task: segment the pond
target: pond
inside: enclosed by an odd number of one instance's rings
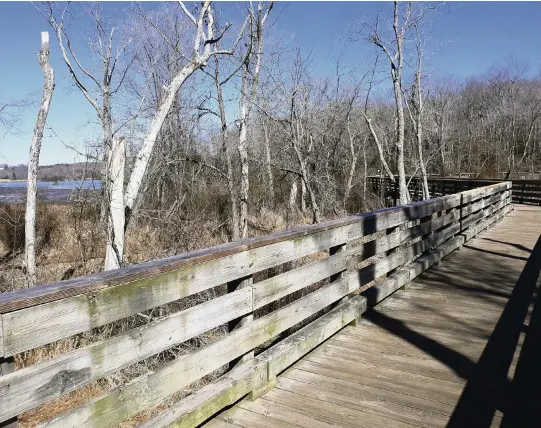
[[[99,192],[101,188],[101,180],[87,179],[89,180],[82,180],[60,181],[56,182],[48,181],[38,181],[38,198],[45,201],[67,202],[90,196]],[[23,202],[26,197],[27,181],[0,181],[0,202]]]

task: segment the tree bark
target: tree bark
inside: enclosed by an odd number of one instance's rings
[[[54,77],[54,72],[49,62],[49,32],[41,32],[41,48],[38,54],[38,60],[42,70],[44,78],[43,92],[40,107],[37,118],[30,150],[28,169],[27,200],[26,205],[25,228],[25,263],[27,271],[27,286],[35,286],[37,281],[35,256],[36,254],[36,237],[35,232],[36,210],[37,182],[39,159],[44,129],[55,86]]]
[[[108,219],[107,236],[105,266],[105,270],[117,269],[123,266],[124,260],[125,215],[124,204],[124,184],[126,144],[124,138],[113,139],[108,168],[109,174],[109,196]]]
[[[124,200],[126,215],[125,223],[127,228],[136,203],[139,193],[150,159],[153,149],[166,118],[177,95],[179,90],[183,84],[194,72],[208,61],[209,54],[205,59],[199,58],[194,59],[181,70],[178,73],[166,89],[165,95],[151,123],[150,129],[144,140],[136,160],[127,185]]]
[[[237,204],[237,196],[234,183],[231,155],[227,145],[227,124],[224,100],[222,86],[220,79],[219,63],[218,56],[215,56],[215,82],[217,93],[217,97],[220,121],[221,125],[222,152],[224,156],[226,165],[226,172],[225,172],[229,194],[229,197],[231,213],[229,221],[230,225],[231,239],[235,240],[239,239],[239,214]]]
[[[256,19],[255,38],[252,31],[249,50],[256,41],[255,62],[252,81],[249,85],[248,78],[250,71],[249,67],[251,60],[251,51],[246,57],[242,68],[241,101],[239,125],[239,143],[238,148],[240,159],[241,175],[240,179],[239,200],[240,215],[239,222],[241,239],[247,238],[248,234],[249,171],[248,154],[248,134],[247,129],[250,112],[257,93],[263,50],[263,31],[266,20],[273,6],[273,2],[270,3],[265,14],[263,14],[262,1],[258,1],[258,11]]]
[[[272,161],[270,143],[268,132],[268,123],[264,119],[262,126],[263,126],[264,146],[266,162],[265,169],[266,174],[267,178],[267,188],[271,207],[275,206],[274,184],[274,180],[272,168]]]
[[[241,171],[239,193],[239,203],[240,213],[239,224],[240,228],[239,233],[241,239],[248,237],[248,208],[249,186],[249,175],[248,152],[247,129],[248,110],[246,88],[247,90],[248,68],[246,63],[242,78],[241,101],[241,107],[239,137],[238,151],[239,153]]]
[[[388,165],[385,159],[382,146],[378,136],[375,130],[371,120],[367,115],[365,111],[363,114],[367,125],[375,142],[376,146],[378,150],[379,157],[383,167],[390,179],[393,183],[396,181],[395,177]]]
[[[404,159],[404,143],[405,127],[401,80],[403,67],[403,32],[399,31],[398,26],[398,2],[395,0],[394,11],[394,20],[393,25],[397,46],[397,58],[398,64],[396,67],[392,63],[391,72],[393,83],[393,88],[395,97],[397,120],[397,165],[399,180],[399,199],[401,205],[407,204],[410,200],[409,192],[407,188]]]

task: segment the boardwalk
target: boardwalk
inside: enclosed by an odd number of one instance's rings
[[[336,427],[477,426],[501,426],[510,427],[541,426],[541,298],[540,285],[541,253],[541,207],[516,205],[515,210],[492,228],[471,240],[460,250],[449,255],[440,266],[432,268],[416,279],[406,291],[399,291],[365,315],[357,327],[346,327],[279,376],[276,387],[254,402],[245,400],[216,416],[206,427],[299,427],[313,428]]]

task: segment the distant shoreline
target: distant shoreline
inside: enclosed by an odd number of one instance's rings
[[[21,182],[27,182],[27,179],[18,179],[14,180],[10,179],[0,179],[0,183],[7,183],[14,182],[12,183]],[[38,179],[38,182],[65,182],[74,181],[74,180],[70,179],[66,180],[44,180]],[[77,181],[96,181],[100,179],[92,178],[84,178],[82,179],[75,179],[76,182]]]

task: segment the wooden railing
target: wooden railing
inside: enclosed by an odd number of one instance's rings
[[[504,182],[504,180],[490,179],[475,179],[428,177],[428,184],[431,197],[435,197],[452,194],[467,190],[498,183]],[[512,183],[512,203],[541,205],[541,180],[510,180]],[[367,182],[373,190],[394,201],[398,200],[398,182],[393,182],[387,177],[379,177],[373,176],[367,178]],[[408,187],[413,200],[422,200],[422,182],[420,177],[407,177]]]
[[[340,329],[358,319],[360,315],[507,213],[511,208],[511,183],[505,182],[448,196],[254,238],[89,276],[0,295],[2,374],[0,381],[0,421],[13,422],[18,415],[36,408],[212,330],[216,332],[216,341],[198,345],[174,359],[164,356],[165,363],[45,423],[47,427],[101,427],[114,426],[158,405],[211,373],[222,373],[217,379],[161,411],[142,425],[146,427],[195,426],[249,393],[254,398],[274,385],[278,374]],[[51,345],[107,325],[111,326],[139,314],[151,319],[145,324],[122,330],[111,328],[110,336],[89,342],[70,351],[12,371],[13,357],[37,348],[44,349]],[[170,313],[154,319],[148,311],[169,304]]]

